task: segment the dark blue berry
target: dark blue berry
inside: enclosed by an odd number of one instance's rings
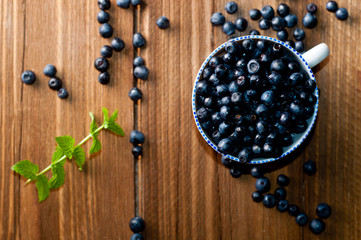
[[[254,143],[258,145],[262,145],[264,144],[265,140],[264,134],[263,136],[262,133],[257,133],[255,137],[254,138]],[[254,150],[258,151],[256,152],[258,153],[262,152],[262,149],[258,149],[259,146],[257,148],[256,146]]]
[[[145,62],[143,58],[139,56],[135,58],[134,57],[133,64],[134,67],[141,66],[145,65]]]
[[[269,77],[267,77],[270,84],[274,86],[278,86],[280,85],[282,80],[282,75],[281,77],[280,73],[273,71],[272,71],[270,75],[267,76]]]
[[[144,238],[142,234],[140,233],[135,233],[131,236],[131,240],[144,240]]]
[[[223,55],[222,59],[224,63],[229,64],[233,61],[233,58],[231,54],[227,53]]]
[[[229,43],[228,41],[225,45],[225,51],[229,54],[233,55],[237,53],[238,47],[236,43],[234,42],[229,41]]]
[[[285,16],[284,19],[286,21],[286,25],[288,28],[292,28],[296,26],[298,21],[298,19],[296,15],[292,14]]]
[[[259,132],[257,133],[264,134],[268,131],[267,127],[268,125],[263,121],[258,121],[256,124],[256,130]]]
[[[288,209],[288,213],[292,216],[296,217],[300,212],[300,208],[296,205],[292,204],[293,205],[290,205]]]
[[[108,60],[103,57],[100,57],[95,60],[94,65],[97,70],[101,72],[104,72],[108,70],[109,68],[109,64]]]
[[[271,26],[271,22],[269,20],[265,19],[261,19],[259,22],[259,25],[260,29],[265,30],[269,29]]]
[[[260,69],[260,65],[258,61],[259,60],[253,59],[249,61],[247,65],[247,70],[249,74],[254,74],[258,73]]]
[[[260,146],[255,144],[252,146],[252,152],[256,155],[258,155],[262,153],[262,150]]]
[[[22,73],[21,78],[22,82],[29,85],[34,83],[36,79],[36,77],[35,73],[29,70],[27,70]]]
[[[284,29],[286,25],[286,22],[282,17],[276,16],[274,17],[273,17],[271,22],[272,28],[273,30],[278,31],[282,30]]]
[[[284,41],[286,41],[288,38],[288,32],[285,30],[281,30],[277,32],[277,36],[279,40]]]
[[[293,48],[295,48],[295,44],[294,41],[290,40],[285,41],[286,44]]]
[[[116,2],[119,7],[121,8],[126,9],[130,7],[130,0],[117,0],[117,2]]]
[[[271,20],[274,16],[274,9],[269,5],[264,6],[261,10],[261,14],[265,20],[266,19]]]
[[[99,23],[104,24],[102,23],[106,23],[110,20],[110,16],[109,13],[108,13],[104,11],[100,11],[97,15],[97,19]]]
[[[48,83],[48,85],[51,89],[55,90],[59,90],[62,86],[62,81],[60,79],[56,78],[51,78]]]
[[[138,157],[143,155],[143,150],[142,146],[137,145],[139,146],[134,146],[132,149],[132,153],[135,158],[139,158]]]
[[[304,30],[303,30],[300,28],[296,28],[293,33],[293,35],[295,39],[295,40],[300,41],[304,40],[305,38],[305,34]]]
[[[111,58],[113,53],[113,50],[110,46],[106,45],[102,47],[100,51],[101,56],[107,58]]]
[[[267,115],[268,113],[268,109],[264,104],[260,104],[256,107],[255,112],[255,113],[259,116],[263,117]]]
[[[302,41],[296,41],[295,43],[295,47],[294,47],[296,51],[300,52],[300,53],[304,52],[305,48],[304,49],[304,45]]]
[[[248,21],[244,18],[237,18],[235,22],[235,25],[236,29],[242,32],[246,30],[248,26]]]
[[[233,1],[226,3],[225,8],[225,10],[228,12],[226,13],[232,14],[236,13],[238,9],[238,5],[234,2]]]
[[[221,160],[222,164],[226,167],[229,168],[233,165],[233,161],[230,159],[222,155]]]
[[[289,206],[289,202],[286,200],[280,200],[277,204],[277,208],[280,212],[284,212],[288,210]]]
[[[222,122],[219,126],[218,130],[222,135],[226,135],[230,133],[231,129],[231,128],[230,124],[226,123],[227,122]]]
[[[289,62],[287,65],[288,71],[292,73],[295,72],[299,71],[299,64],[296,62]]]
[[[132,132],[131,130],[130,137],[130,142],[134,145],[143,144],[145,141],[145,137],[143,133],[137,130],[133,130]]]
[[[196,113],[197,114],[197,118],[198,118],[200,122],[204,122],[208,120],[209,120],[211,112],[206,109],[207,108],[202,107],[198,109]]]
[[[308,92],[314,92],[315,88],[316,88],[316,82],[314,80],[310,79],[308,79],[305,83],[304,89]]]
[[[250,161],[251,159],[251,153],[249,149],[244,149],[240,151],[238,155],[238,157],[240,161],[240,162],[245,163]]]
[[[204,81],[199,81],[196,86],[196,93],[201,96],[206,95],[208,92],[208,86],[206,82]]]
[[[249,35],[260,35],[260,32],[254,29],[252,29],[251,31],[250,29]]]
[[[306,174],[310,176],[315,174],[317,170],[317,168],[315,162],[311,160],[308,161],[303,164],[303,169]]]
[[[98,0],[98,7],[102,10],[106,10],[110,9],[111,5],[111,4],[110,0]]]
[[[110,74],[107,72],[101,72],[98,77],[99,84],[100,83],[104,85],[108,84],[110,81]]]
[[[243,49],[247,51],[248,52],[250,52],[254,50],[256,46],[255,42],[254,41],[250,39],[247,39],[243,41],[242,44]]]
[[[132,88],[129,92],[129,94],[128,94],[132,101],[133,100],[135,102],[141,99],[142,99],[142,94],[141,90],[136,87]]]
[[[227,93],[228,95],[228,87],[225,85],[218,85],[215,90],[216,92],[215,91],[216,96],[221,97],[226,95]]]
[[[145,224],[144,220],[140,217],[135,217],[130,220],[129,224],[131,231],[133,231],[135,233],[143,232],[145,228]]]
[[[269,191],[270,189],[270,184],[271,186],[269,179],[266,177],[261,177],[256,180],[255,186],[258,191],[262,193],[265,193]]]
[[[313,233],[317,235],[320,234],[325,231],[325,223],[320,219],[313,219],[309,224],[310,229]]]
[[[307,5],[307,11],[312,14],[315,14],[317,12],[317,8],[316,4],[312,3],[311,3]]]
[[[243,97],[242,96],[244,95],[240,94],[242,93],[236,92],[232,94],[231,97],[231,102],[236,105],[240,105],[242,102]]]
[[[224,33],[228,35],[229,36],[234,34],[235,32],[235,24],[232,22],[225,22],[223,25],[222,29]]]
[[[218,144],[221,139],[221,135],[218,131],[214,131],[212,134],[212,138],[215,144]]]
[[[213,13],[213,16],[212,14],[211,20],[210,20],[213,25],[218,26],[223,25],[225,22],[225,18],[223,14],[219,12],[215,12],[217,13]]]
[[[288,15],[290,11],[290,9],[288,5],[283,3],[282,3],[278,6],[277,11],[278,15],[282,17],[284,17]]]
[[[281,73],[283,73],[286,69],[286,67],[283,61],[281,60],[283,59],[277,59],[273,61],[272,62],[270,66],[271,71],[275,71]]]
[[[261,192],[257,191],[256,191],[252,193],[252,199],[253,201],[258,203],[262,201],[263,201],[263,196]]]
[[[303,79],[303,75],[297,72],[296,73],[292,73],[289,77],[288,82],[289,80],[289,85],[291,86],[295,86],[300,84]]]
[[[275,206],[277,202],[277,201],[274,195],[270,194],[266,194],[263,199],[263,203],[265,207],[270,208],[276,207]]]
[[[167,29],[170,25],[169,19],[167,17],[163,16],[162,16],[158,18],[156,22],[156,25],[161,29]]]
[[[328,1],[326,4],[326,9],[331,12],[336,12],[338,9],[338,5],[336,1]]]
[[[219,64],[221,65],[216,66],[215,71],[216,76],[220,78],[224,77],[227,71],[227,69],[223,64]]]
[[[131,4],[134,6],[140,5],[142,2],[142,0],[131,0]]]
[[[289,126],[291,122],[292,118],[291,120],[291,114],[287,113],[289,112],[284,112],[282,113],[281,113],[279,122],[284,126]]]
[[[135,33],[133,36],[132,43],[133,41],[133,45],[135,48],[139,48],[145,45],[146,41],[142,35],[141,33]]]
[[[235,168],[231,168],[230,171],[230,175],[234,178],[238,178],[242,176],[242,173],[240,169],[238,168],[240,167],[233,167]]]
[[[209,82],[214,86],[216,86],[220,84],[220,79],[215,75],[217,74],[212,74],[209,79]]]
[[[60,88],[57,93],[58,97],[62,99],[64,99],[68,98],[69,95],[67,90],[63,88]]]
[[[214,104],[214,101],[212,97],[208,97],[204,99],[204,106],[208,108],[212,108]]]
[[[120,38],[114,38],[111,43],[111,48],[112,46],[113,50],[119,52],[123,50],[125,46],[125,45],[124,41]]]
[[[325,219],[329,218],[331,214],[331,207],[327,204],[325,203],[321,203],[317,205],[316,209],[316,213],[318,217]]]
[[[342,20],[342,21],[347,20],[348,16],[349,16],[348,12],[346,8],[339,8],[336,12],[335,14],[337,19]]]
[[[138,66],[134,68],[134,75],[135,77],[143,80],[147,80],[149,73],[149,71],[147,67],[143,66]]]
[[[277,178],[277,184],[282,187],[285,187],[289,185],[290,180],[286,175],[282,174],[280,174]]]
[[[252,177],[257,178],[259,178],[263,176],[263,174],[262,170],[258,167],[253,167],[250,172],[252,176]]]
[[[225,138],[221,140],[218,144],[218,150],[221,152],[227,153],[231,150],[232,144],[231,140],[227,138]],[[220,133],[222,134],[221,131]]]
[[[279,140],[279,145],[283,147],[285,147],[289,146],[293,143],[293,139],[291,134],[284,131],[287,129],[283,128],[285,129],[281,131],[279,128],[279,131],[281,135],[280,139]],[[281,133],[282,132],[284,133]]]
[[[308,127],[308,123],[304,120],[299,120],[294,128],[294,133],[303,133]]]
[[[301,213],[297,215],[295,219],[297,224],[301,226],[303,226],[307,225],[308,221],[308,216],[306,214],[302,213]]]
[[[100,35],[104,38],[110,38],[113,34],[113,29],[111,25],[107,23],[105,23],[100,26],[99,31]]]
[[[220,117],[226,120],[227,118],[228,120],[231,111],[229,107],[227,106],[222,106],[220,109]]]
[[[251,9],[249,12],[250,18],[253,20],[257,20],[261,18],[261,12],[257,9]]]
[[[313,115],[314,111],[314,107],[305,107],[304,112],[304,118],[307,119],[308,119]]]
[[[43,73],[47,76],[53,78],[51,77],[55,77],[57,71],[54,65],[49,64],[47,65],[46,65],[43,71]]]
[[[290,110],[291,114],[292,114],[296,116],[300,116],[302,115],[304,110],[304,106],[299,102],[297,101],[290,103]]]
[[[311,29],[315,27],[316,27],[318,20],[317,22],[317,17],[314,15],[308,12],[303,18],[303,21],[302,19],[303,25],[307,28]]]
[[[287,192],[284,188],[280,187],[278,188],[276,188],[274,194],[277,200],[281,200],[286,199],[287,193]]]
[[[267,144],[266,142],[263,146],[263,153],[268,156],[274,156],[274,155],[276,152],[276,146],[272,143],[267,142]]]
[[[267,105],[272,105],[274,103],[275,95],[273,91],[269,90],[265,91],[261,96],[261,101],[262,101]]]

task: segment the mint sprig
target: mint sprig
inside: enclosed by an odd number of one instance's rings
[[[123,136],[125,135],[123,129],[115,122],[118,116],[118,109],[109,117],[107,108],[103,108],[104,121],[102,125],[98,127],[93,114],[89,113],[91,119],[90,130],[90,134],[82,140],[79,144],[75,146],[75,140],[70,136],[66,136],[56,137],[55,140],[58,143],[52,156],[51,164],[39,173],[39,166],[28,160],[23,160],[15,164],[11,169],[28,179],[27,183],[34,181],[36,182],[36,186],[38,193],[39,202],[43,201],[48,198],[51,189],[56,189],[62,186],[65,180],[65,173],[64,166],[67,159],[75,159],[75,162],[81,171],[85,161],[85,151],[81,146],[92,138],[92,145],[89,151],[89,155],[100,151],[102,147],[101,143],[98,138],[100,131],[104,129],[108,130],[118,135]],[[50,181],[45,174],[50,170],[53,172]]]

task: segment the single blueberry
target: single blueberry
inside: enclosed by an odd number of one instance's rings
[[[268,142],[264,144],[263,147],[263,151],[265,155],[269,156],[273,156],[276,152],[276,146],[272,143],[268,143]]]
[[[214,86],[218,86],[220,83],[220,79],[215,75],[217,74],[212,74],[209,79],[210,84],[212,84]]]
[[[289,202],[286,200],[280,200],[277,205],[277,209],[281,212],[284,212],[288,210],[289,206]]]
[[[295,48],[295,44],[294,41],[290,40],[285,41],[286,44],[293,48]]]
[[[204,81],[199,81],[196,86],[196,93],[201,96],[206,95],[208,92],[208,86],[206,82]]]
[[[132,153],[135,158],[139,158],[138,157],[143,155],[143,150],[142,146],[137,145],[139,146],[134,146],[132,149]]]
[[[297,16],[293,14],[290,14],[284,17],[285,22],[286,20],[286,25],[288,28],[292,28],[296,26],[298,21],[298,20]]]
[[[226,167],[229,168],[233,166],[233,161],[230,159],[222,155],[221,160],[222,164]]]
[[[198,109],[196,113],[197,114],[197,118],[198,118],[200,122],[204,122],[208,120],[209,120],[211,112],[207,109],[203,107],[202,107]]]
[[[277,202],[277,201],[274,195],[270,194],[266,194],[263,199],[263,203],[265,207],[270,208],[276,207],[275,206]]]
[[[308,79],[307,81],[306,79],[305,85],[304,87],[307,92],[314,92],[314,91],[316,87],[316,82],[314,80],[310,79]]]
[[[274,103],[275,95],[273,91],[269,90],[265,91],[261,96],[261,101],[262,101],[267,105],[272,105]]]
[[[257,20],[261,18],[261,12],[257,9],[252,9],[249,11],[249,15],[252,20]]]
[[[274,9],[269,5],[264,6],[261,10],[261,14],[265,20],[266,19],[271,20],[274,16]]]
[[[113,28],[110,24],[106,23],[105,23],[100,26],[99,31],[100,35],[104,38],[110,38],[113,34]]]
[[[317,5],[313,3],[311,3],[307,5],[307,11],[312,14],[315,14],[317,11]]]
[[[277,184],[282,187],[285,187],[289,185],[290,180],[286,175],[282,174],[280,174],[277,178]]]
[[[99,84],[100,83],[104,85],[108,84],[110,81],[110,74],[107,72],[101,72],[98,77]]]
[[[315,174],[317,170],[317,168],[315,162],[311,160],[308,161],[303,164],[303,169],[306,174],[310,176]]]
[[[287,113],[289,112],[284,112],[282,113],[281,114],[279,119],[279,123],[283,125],[284,126],[289,126],[291,122],[291,114]]]
[[[328,1],[326,4],[326,9],[331,12],[336,12],[338,9],[338,5],[336,1]]]
[[[263,145],[265,142],[265,138],[263,134],[261,133],[257,133],[254,138],[254,142],[256,145]],[[259,151],[258,153],[262,152],[262,149],[258,149],[259,146],[257,148],[256,146],[254,150]]]
[[[258,61],[259,60],[253,59],[249,61],[247,65],[247,70],[249,74],[254,74],[258,73],[260,69],[260,65]]]
[[[235,24],[232,22],[225,22],[223,25],[222,29],[224,33],[228,35],[229,36],[234,34],[235,32]]]
[[[145,45],[146,41],[142,35],[141,33],[135,33],[133,36],[132,43],[133,41],[133,45],[135,48],[139,48]]]
[[[267,50],[269,46],[267,42],[263,40],[258,40],[256,44],[256,47],[263,52]]]
[[[218,130],[222,135],[226,135],[229,134],[232,129],[231,130],[231,125],[225,122],[223,122],[219,125]]]
[[[256,46],[255,42],[251,39],[247,39],[243,41],[242,40],[242,45],[243,49],[247,51],[248,52],[250,52],[254,50]]]
[[[220,109],[220,117],[226,120],[227,118],[228,120],[231,111],[229,107],[227,106],[222,106]]]
[[[131,236],[131,240],[144,240],[144,238],[142,234],[140,233],[135,233]]]
[[[64,88],[60,88],[57,93],[58,97],[62,99],[64,99],[68,98],[69,95],[67,90]]]
[[[268,108],[263,104],[259,104],[256,108],[255,113],[259,116],[263,117],[267,115],[268,113]]]
[[[113,50],[110,46],[106,45],[105,45],[101,48],[100,52],[101,56],[105,58],[111,58],[113,53]]]
[[[135,217],[130,220],[129,224],[131,231],[133,231],[135,233],[143,232],[143,231],[145,228],[145,224],[144,220],[140,217]]]
[[[252,146],[252,151],[256,156],[261,154],[262,152],[262,150],[260,146],[255,144]]]
[[[218,144],[221,139],[221,135],[218,131],[214,131],[212,134],[212,138],[215,144]]]
[[[225,53],[227,54],[224,54],[222,58],[223,62],[227,64],[231,64],[233,61],[233,56],[229,53]]]
[[[211,20],[210,20],[213,25],[218,26],[223,25],[225,22],[225,18],[223,14],[219,12],[215,12],[217,13],[213,13],[213,16],[212,14]]]
[[[317,235],[320,234],[325,231],[325,223],[320,219],[313,219],[309,224],[310,229],[313,233]]]
[[[252,177],[257,178],[263,177],[263,173],[261,169],[258,167],[253,167],[250,172],[250,175],[251,173]]]
[[[306,214],[302,213],[301,213],[297,215],[295,219],[297,224],[301,226],[303,226],[307,225],[308,221],[308,216]]]
[[[299,28],[296,28],[293,33],[293,37],[294,35],[295,40],[300,41],[304,40],[305,39],[305,35],[306,35],[303,29]]]
[[[302,133],[307,130],[308,126],[308,123],[304,120],[299,120],[298,122],[297,120],[296,126],[294,128],[294,133]]]
[[[277,59],[273,61],[272,62],[270,66],[271,71],[275,71],[281,73],[283,73],[286,69],[286,67],[283,61],[281,60],[283,59]]]
[[[288,34],[287,30],[284,29],[279,31],[278,30],[277,35],[278,39],[282,41],[286,41],[288,38]]]
[[[315,27],[316,27],[318,21],[316,16],[308,12],[307,12],[305,16],[304,16],[302,21],[304,26],[307,28],[311,29]]]
[[[125,46],[125,45],[124,41],[120,38],[114,38],[111,42],[111,46],[115,52],[116,51],[119,52],[123,50]]]
[[[142,2],[142,0],[131,0],[131,4],[134,6],[140,5]]]
[[[143,66],[138,66],[134,68],[134,75],[135,77],[140,79],[143,80],[147,80],[149,73],[149,71],[147,67]]]
[[[292,204],[293,205],[290,205],[288,209],[288,213],[292,216],[296,217],[300,212],[300,208],[296,205]]]
[[[263,20],[262,18],[259,22],[259,28],[263,30],[266,30],[270,28],[271,26],[271,22],[268,20],[263,18]]]
[[[143,58],[139,56],[135,58],[134,57],[133,64],[134,67],[141,66],[145,65],[145,62]]]
[[[299,102],[297,101],[295,101],[290,104],[290,110],[291,114],[293,114],[295,116],[302,116],[304,110],[304,106]]]
[[[233,55],[237,53],[238,49],[238,45],[234,42],[229,41],[229,43],[228,41],[225,45],[225,51],[229,54]]]
[[[261,192],[257,191],[256,191],[252,193],[252,199],[253,201],[258,203],[259,202],[263,201],[263,196]]]
[[[260,32],[254,29],[251,29],[249,33],[249,35],[260,35]]]
[[[301,53],[304,52],[305,48],[304,49],[304,45],[302,41],[296,41],[295,44],[295,50]]]
[[[220,152],[229,153],[229,151],[230,151],[232,147],[232,143],[230,139],[226,138],[222,139],[218,144],[218,149]]]
[[[272,71],[270,75],[267,76],[269,83],[274,86],[278,86],[280,85],[282,81],[282,77],[280,73],[273,71]]]
[[[287,192],[284,188],[280,187],[278,188],[276,188],[274,194],[277,200],[282,200],[286,199],[287,193]]]
[[[53,90],[59,90],[62,86],[62,81],[60,79],[56,78],[51,78],[48,83],[48,86]]]
[[[29,70],[27,70],[22,73],[21,78],[22,82],[29,85],[34,83],[36,79],[36,77],[35,73]]]
[[[336,12],[335,14],[337,19],[344,21],[347,20],[348,16],[349,16],[348,12],[346,8],[339,8]]]
[[[283,127],[283,131],[282,129],[279,129],[279,131],[281,135],[281,136],[278,142],[281,147],[285,147],[289,146],[293,143],[293,139],[291,134],[287,132],[285,132],[286,130],[286,128],[281,125],[279,125]]]
[[[162,16],[158,18],[156,22],[156,25],[161,29],[167,29],[170,25],[169,19],[167,17],[163,16]]]
[[[235,168],[231,168],[230,171],[230,175],[234,178],[238,178],[242,176],[242,173],[239,167],[233,167]]]
[[[125,9],[129,8],[130,6],[130,0],[117,0],[116,2],[119,7]]]
[[[104,11],[100,11],[97,15],[97,21],[102,24],[105,23],[106,23],[110,20],[110,16],[109,13],[108,13]]]
[[[292,73],[295,72],[299,71],[300,68],[299,63],[295,62],[289,62],[287,65],[288,71]]]
[[[295,86],[300,84],[303,79],[303,75],[297,72],[295,73],[293,73],[289,76],[288,81],[289,85],[291,86]]]
[[[248,26],[248,21],[244,18],[237,18],[235,22],[235,26],[237,30],[242,32],[246,30]]]
[[[316,213],[318,217],[325,219],[329,218],[331,214],[331,207],[326,203],[321,203],[317,205],[316,209]]]
[[[225,85],[217,85],[215,90],[216,92],[216,96],[221,97],[226,96],[224,95],[228,94],[229,91],[227,86]]]
[[[50,64],[49,64],[47,65],[46,65],[43,71],[43,73],[47,76],[53,78],[51,77],[55,77],[57,71],[55,66]]]
[[[257,132],[261,134],[264,134],[269,130],[267,129],[268,125],[266,122],[262,121],[258,121],[256,124],[256,128]]]
[[[286,25],[286,20],[285,22],[284,18],[278,16],[274,16],[276,17],[273,17],[271,22],[272,28],[273,30],[278,31],[282,30],[284,29]]]
[[[238,157],[240,161],[240,162],[245,163],[250,161],[251,159],[251,154],[250,150],[245,148],[246,149],[241,150],[238,155]]]
[[[269,191],[270,189],[271,184],[270,183],[269,179],[266,177],[261,177],[256,180],[255,186],[258,191],[262,193],[265,193]]]
[[[95,60],[94,65],[97,70],[101,72],[104,72],[108,70],[109,68],[109,63],[107,59],[103,57],[100,57]]]
[[[282,17],[284,17],[288,15],[290,11],[290,9],[288,5],[283,3],[282,3],[278,6],[277,11],[278,15]]]
[[[231,97],[231,102],[236,105],[240,105],[242,103],[243,97],[242,93],[236,92],[232,94]]]
[[[145,137],[143,133],[137,130],[133,130],[132,132],[131,130],[130,137],[130,142],[134,145],[143,144],[145,141]]]
[[[142,99],[142,94],[141,90],[136,87],[135,87],[131,89],[128,94],[132,101],[133,100],[135,102],[136,102],[141,99]]]
[[[98,0],[98,7],[102,10],[106,10],[110,9],[111,5],[111,4],[110,0]]]
[[[214,104],[214,101],[212,97],[208,97],[204,99],[204,106],[208,108],[212,108]]]
[[[233,1],[226,3],[225,8],[225,10],[228,12],[226,13],[232,14],[236,13],[238,9],[238,5]]]

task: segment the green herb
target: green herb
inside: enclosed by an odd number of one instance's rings
[[[85,151],[81,146],[90,139],[92,138],[92,145],[90,149],[89,154],[95,153],[101,150],[102,146],[98,138],[99,132],[104,129],[108,130],[118,135],[123,136],[125,135],[123,129],[115,122],[118,116],[118,109],[109,117],[107,108],[103,108],[104,122],[99,128],[92,113],[89,114],[92,121],[90,125],[90,134],[77,145],[75,147],[75,140],[70,136],[66,136],[56,137],[55,140],[58,144],[55,148],[52,158],[51,164],[39,173],[39,167],[35,164],[28,160],[23,160],[14,165],[11,169],[28,179],[27,183],[34,181],[36,182],[36,187],[38,191],[38,197],[40,202],[48,198],[50,190],[59,188],[64,184],[65,176],[64,166],[67,159],[74,159],[80,171],[85,162]],[[46,175],[43,175],[50,170],[52,171],[52,177],[49,181]]]

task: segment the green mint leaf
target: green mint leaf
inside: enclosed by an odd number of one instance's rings
[[[49,188],[48,179],[45,175],[41,175],[37,177],[36,185],[38,192],[39,203],[40,202],[41,202],[48,198],[49,194]]]
[[[35,164],[32,163],[28,160],[22,160],[14,165],[13,167],[12,165],[12,170],[27,178],[27,179],[34,180],[38,177],[36,175],[39,171],[39,167]]]
[[[104,118],[104,122],[108,122],[109,120],[108,110],[107,109],[103,107],[102,109]]]
[[[53,154],[52,158],[52,162],[53,164],[57,161],[64,156],[62,149],[58,146],[56,146],[56,150]],[[61,164],[59,165],[64,166],[66,161],[66,159],[64,159],[64,160],[56,164]]]
[[[97,138],[93,137],[93,140],[92,145],[89,151],[89,154],[92,154],[97,152],[101,150],[102,146],[100,141]]]
[[[115,122],[115,121],[118,117],[118,109],[115,111],[114,112],[109,119],[109,122]]]
[[[63,154],[67,156],[67,158],[71,159],[72,157],[72,153],[75,142],[74,138],[73,138],[70,136],[62,136],[60,137],[56,137],[55,139],[61,149],[63,153]]]
[[[62,165],[57,164],[53,166],[52,167],[52,171],[53,175],[52,177],[49,181],[49,187],[50,189],[54,189],[58,188],[63,185],[63,184],[65,180],[65,171]]]
[[[107,129],[118,135],[123,136],[125,136],[125,134],[123,130],[117,123],[113,122],[108,122],[107,126],[106,130]]]
[[[95,133],[96,129],[97,131],[98,126],[94,118],[94,117],[93,113],[90,112],[89,114],[92,120],[91,124],[90,125],[90,133],[94,139],[95,138],[99,135],[99,132]]]
[[[85,154],[84,149],[79,146],[78,145],[75,149],[74,147],[73,155],[75,159],[75,161],[77,165],[79,168],[79,170],[82,170],[82,166],[84,165],[85,161]]]

